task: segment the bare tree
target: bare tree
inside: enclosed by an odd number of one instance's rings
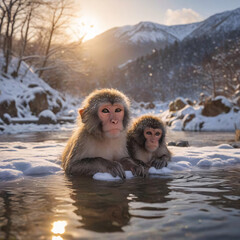
[[[48,61],[51,56],[57,52],[59,45],[55,45],[55,49],[53,46],[54,41],[54,37],[62,30],[63,32],[63,28],[66,27],[69,21],[71,14],[70,16],[69,10],[71,9],[72,5],[72,0],[57,0],[53,1],[49,1],[47,9],[45,16],[45,20],[49,25],[47,29],[46,28],[47,32],[46,45],[43,57],[43,61],[39,69],[37,69],[38,73],[41,78],[42,75],[44,70],[48,69]]]
[[[4,37],[3,46],[4,58],[5,62],[3,66],[3,71],[6,75],[8,73],[8,69],[10,61],[11,61],[12,49],[13,38],[16,28],[17,17],[18,17],[20,13],[24,8],[23,9],[24,1],[22,0],[2,0],[3,4],[2,6],[5,10],[6,11],[5,16],[6,20]]]
[[[29,35],[32,19],[33,19],[36,8],[37,8],[44,3],[40,0],[26,0],[25,3],[25,5],[23,17],[21,23],[20,36],[21,36],[19,41],[18,42],[18,53],[17,58],[18,56],[18,61],[16,69],[13,71],[12,75],[13,77],[17,77],[19,73],[19,71],[22,61],[30,58],[28,55],[28,57],[24,57],[24,56],[26,49],[28,43],[31,38],[30,33]]]

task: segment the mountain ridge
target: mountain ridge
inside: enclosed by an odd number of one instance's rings
[[[215,14],[200,22],[185,24],[168,26],[152,22],[140,22],[135,25],[124,25],[126,26],[112,28],[90,40],[84,43],[84,47],[86,51],[87,56],[95,60],[96,64],[100,67],[109,68],[118,66],[130,60],[133,60],[141,56],[151,53],[153,49],[160,49],[172,44],[175,42],[181,42],[187,39],[194,38],[198,38],[204,35],[208,34],[212,35],[217,34],[222,34],[240,28],[240,8]]]

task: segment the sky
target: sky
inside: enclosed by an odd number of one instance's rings
[[[75,0],[77,13],[79,17],[79,21],[84,26],[87,33],[86,40],[111,28],[126,25],[134,25],[142,21],[149,21],[166,25],[172,25],[183,24],[201,21],[214,14],[229,10],[232,10],[240,7],[240,0]]]

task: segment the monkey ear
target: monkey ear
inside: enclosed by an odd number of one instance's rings
[[[78,110],[79,114],[81,117],[82,118],[83,118],[84,110],[86,109],[82,108]]]

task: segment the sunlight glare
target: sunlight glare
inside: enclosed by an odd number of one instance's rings
[[[62,240],[64,239],[60,236],[54,236],[53,235],[52,240]]]
[[[85,41],[95,37],[99,32],[98,33],[97,26],[97,21],[95,19],[86,17],[87,16],[85,16],[80,19],[80,22],[83,29],[83,32],[86,34],[84,40]]]
[[[83,16],[81,17],[77,17],[71,22],[70,27],[70,28],[66,30],[70,35],[72,39],[73,40],[78,41],[81,39],[83,39],[83,41],[86,41],[92,38],[93,38],[100,33],[100,32],[97,25],[98,25],[96,20],[95,19],[90,17]]]
[[[52,223],[53,227],[51,230],[54,234],[63,234],[65,232],[65,228],[67,224],[67,222],[65,221],[57,221]]]

